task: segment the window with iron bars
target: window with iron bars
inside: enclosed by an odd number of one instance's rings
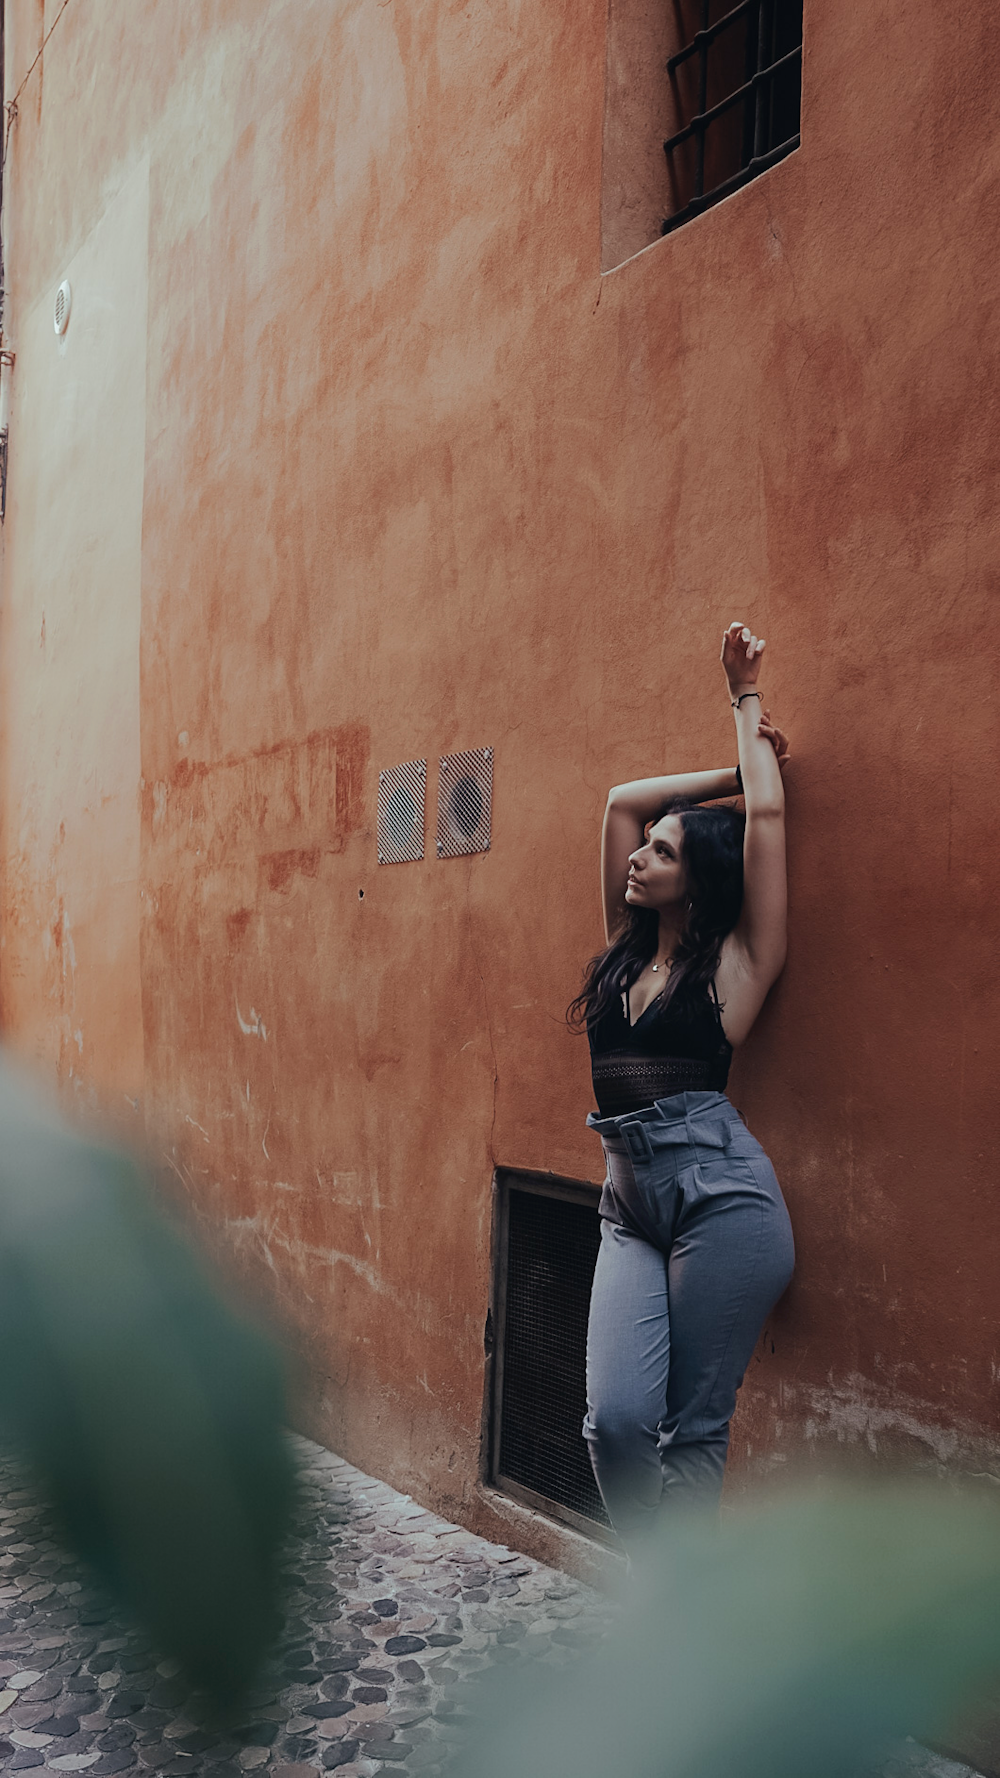
[[[677,127],[664,143],[668,170],[670,207],[661,225],[666,235],[726,197],[799,146],[803,12],[803,0],[742,0],[734,7],[725,0],[673,0],[681,46],[666,60]]]

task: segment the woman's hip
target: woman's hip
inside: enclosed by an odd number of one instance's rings
[[[674,1235],[682,1219],[698,1215],[719,1216],[756,1204],[768,1221],[787,1222],[787,1213],[772,1163],[728,1099],[722,1093],[684,1093],[622,1118],[601,1119],[592,1113],[587,1123],[601,1135],[607,1166],[607,1176],[601,1202],[601,1215],[615,1221],[621,1217],[659,1244]]]

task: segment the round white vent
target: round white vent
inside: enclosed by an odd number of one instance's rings
[[[67,279],[59,284],[55,297],[53,316],[54,331],[58,337],[65,334],[69,323],[72,301],[71,285]]]

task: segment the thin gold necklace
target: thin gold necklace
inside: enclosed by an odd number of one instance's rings
[[[673,960],[672,955],[663,959],[662,963],[652,963],[652,969],[655,974],[662,968],[670,970]]]

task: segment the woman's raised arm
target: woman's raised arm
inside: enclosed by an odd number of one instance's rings
[[[602,833],[602,887],[605,935],[610,943],[626,910],[625,893],[631,855],[642,845],[646,825],[662,813],[665,805],[674,798],[697,803],[740,794],[735,767],[647,778],[615,786],[609,793]]]
[[[727,1037],[736,1045],[744,1040],[785,960],[787,900],[783,785],[780,762],[786,758],[784,739],[765,717],[757,684],[764,643],[742,624],[731,624],[723,637],[722,661],[735,714],[746,815],[743,906],[738,924],[724,946],[717,980]]]

